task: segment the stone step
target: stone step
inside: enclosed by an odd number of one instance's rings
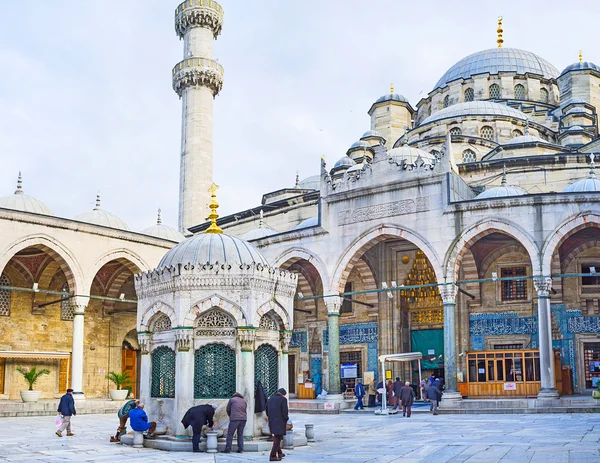
[[[59,401],[58,399],[51,399],[49,400],[41,400],[35,403],[25,403],[18,401],[0,401],[0,418],[5,417],[46,416],[56,415]],[[116,413],[123,405],[127,401],[113,401],[109,399],[86,399],[88,400],[75,401],[75,407],[78,415],[89,414],[109,414]]]

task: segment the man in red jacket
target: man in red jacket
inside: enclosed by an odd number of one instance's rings
[[[243,453],[243,433],[247,419],[247,403],[243,396],[239,393],[237,391],[229,401],[226,408],[227,415],[229,416],[230,422],[228,428],[224,453],[230,453],[232,445],[233,435],[237,430],[237,453]]]

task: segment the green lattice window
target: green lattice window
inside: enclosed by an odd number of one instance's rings
[[[151,383],[151,397],[162,398],[173,398],[175,395],[175,362],[176,356],[175,351],[165,346],[160,346],[153,351],[151,355],[152,372]]]
[[[221,344],[209,344],[200,348],[195,351],[194,365],[194,396],[197,399],[214,398],[230,398],[236,391],[236,360],[235,351],[229,347]]]
[[[276,349],[270,345],[266,344],[262,344],[255,352],[255,382],[260,381],[268,397],[269,397],[275,394],[278,388],[278,355]]]

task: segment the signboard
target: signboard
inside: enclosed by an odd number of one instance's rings
[[[388,379],[392,379],[392,370],[386,370],[385,375],[387,380]]]
[[[592,380],[592,386],[593,388],[597,388],[600,382],[600,377],[593,377]]]
[[[516,391],[517,387],[516,388],[516,383],[512,382],[505,382],[503,386],[504,390],[507,391]]]
[[[341,365],[341,378],[344,379],[352,379],[357,378],[357,366],[359,366],[355,363],[345,363]]]
[[[335,404],[332,402],[325,402],[324,405],[324,409],[329,410],[335,409]]]
[[[313,383],[307,382],[308,383],[304,383],[304,387],[307,389],[313,389]]]
[[[428,349],[428,355],[435,355],[435,349]]]
[[[297,375],[297,383],[300,384],[304,383],[304,374],[301,373]]]
[[[363,382],[365,386],[371,383],[374,379],[374,372],[372,371],[365,371],[363,374],[364,382]]]

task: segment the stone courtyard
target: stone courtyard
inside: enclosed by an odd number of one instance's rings
[[[297,432],[303,432],[305,423],[315,423],[316,443],[286,451],[285,463],[302,462],[437,462],[508,462],[512,463],[531,462],[600,462],[600,427],[597,414],[499,415],[433,415],[417,411],[409,420],[398,415],[385,417],[367,414],[319,415],[291,415]],[[137,449],[109,443],[109,437],[116,429],[116,417],[111,415],[84,415],[73,418],[75,437],[59,439],[54,433],[54,417],[3,418],[0,422],[4,431],[0,436],[0,462],[62,462],[66,461],[89,462],[219,462],[268,461],[268,452],[214,455]]]

